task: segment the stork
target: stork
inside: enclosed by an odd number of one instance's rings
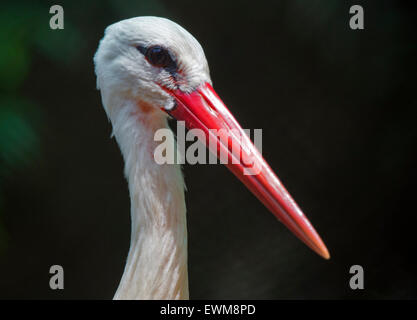
[[[132,18],[115,23],[107,27],[94,58],[97,86],[101,93],[102,103],[113,128],[113,134],[121,150],[125,164],[124,172],[128,183],[131,205],[131,241],[125,269],[114,299],[188,299],[187,243],[186,210],[184,199],[184,183],[180,166],[176,164],[159,164],[155,162],[153,152],[158,144],[153,137],[157,129],[168,128],[168,117],[184,122],[188,128],[198,128],[210,135],[209,129],[242,130],[240,126],[213,89],[208,66],[202,47],[192,35],[179,25],[167,19],[149,16]],[[329,258],[328,250],[315,230],[247,136],[238,139],[232,137],[241,147],[254,155],[254,163],[260,170],[255,174],[244,174],[245,163],[227,163],[228,167],[273,214],[309,247],[325,259]],[[231,159],[233,154],[229,146],[220,141],[215,149],[209,149],[218,156],[219,151],[225,151]],[[202,139],[206,145],[208,140]]]

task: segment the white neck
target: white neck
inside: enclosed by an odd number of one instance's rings
[[[112,110],[118,110],[116,114],[109,114],[113,124],[113,131],[122,152],[125,162],[125,174],[128,180],[131,203],[131,244],[124,272],[114,299],[188,299],[187,244],[186,211],[184,199],[184,183],[179,165],[160,165],[155,162],[153,155],[157,144],[154,140],[155,129],[168,128],[166,117],[162,115],[162,111],[154,109],[149,106],[124,101],[122,106],[113,106]]]

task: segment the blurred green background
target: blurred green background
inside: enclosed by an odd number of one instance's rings
[[[215,88],[245,128],[263,128],[263,153],[324,238],[333,256],[330,262],[322,261],[291,235],[221,166],[185,166],[190,244],[190,289],[192,298],[354,298],[417,298],[416,264],[413,257],[417,249],[413,227],[417,221],[414,205],[416,148],[416,45],[414,27],[416,15],[411,2],[401,1],[229,1],[96,0],[86,1],[1,1],[0,13],[0,298],[111,298],[121,277],[129,243],[129,202],[126,184],[122,174],[123,163],[116,142],[110,139],[111,128],[102,109],[99,93],[96,89],[92,57],[107,25],[133,16],[154,15],[170,18],[190,31],[201,43],[208,59]],[[365,290],[360,292],[348,289],[349,266],[360,263],[366,271]],[[365,31],[349,30],[349,6],[360,3],[365,8]],[[49,290],[49,266],[60,263],[65,269],[65,291]],[[55,4],[64,6],[65,30],[51,30],[49,8]]]

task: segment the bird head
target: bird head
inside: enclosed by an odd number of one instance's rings
[[[153,17],[137,17],[115,23],[106,28],[105,35],[101,41],[94,59],[97,78],[97,87],[101,90],[105,108],[114,104],[106,102],[113,97],[120,96],[143,102],[155,108],[169,110],[176,105],[175,99],[169,92],[177,91],[187,93],[191,93],[204,83],[211,83],[208,65],[202,47],[192,35],[179,25],[165,18]]]
[[[138,17],[113,24],[107,28],[94,58],[97,77],[97,85],[101,92],[104,106],[110,118],[113,111],[109,108],[119,107],[114,99],[128,99],[135,102],[139,105],[145,103],[155,110],[162,110],[161,114],[168,114],[177,120],[184,121],[187,127],[201,129],[205,134],[201,141],[218,157],[226,155],[227,161],[226,165],[270,211],[299,238],[312,249],[326,259],[330,257],[326,247],[313,227],[225,105],[213,89],[210,78],[208,65],[202,48],[196,39],[184,29],[170,20],[154,17]],[[224,139],[222,135],[215,137],[217,144],[212,144],[209,140],[213,135],[212,130],[223,131],[223,135],[231,134]],[[242,158],[251,160],[245,163]]]

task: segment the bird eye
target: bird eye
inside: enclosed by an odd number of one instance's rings
[[[158,46],[151,46],[146,50],[145,55],[147,59],[153,66],[165,68],[175,68],[176,66],[175,61],[173,60],[171,55],[168,50],[162,47]]]

